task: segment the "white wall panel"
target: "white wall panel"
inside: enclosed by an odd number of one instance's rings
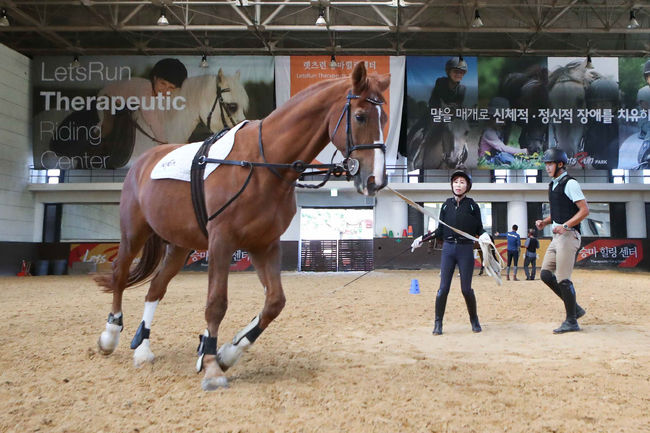
[[[0,44],[0,110],[0,204],[0,241],[32,241],[41,239],[34,239],[34,209],[32,193],[27,190],[28,176],[28,167],[32,162],[29,125],[31,120],[29,90],[29,75],[30,59]]]

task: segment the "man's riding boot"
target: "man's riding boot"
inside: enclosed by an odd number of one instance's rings
[[[561,326],[553,331],[556,334],[568,332],[573,332],[580,331],[580,327],[578,325],[576,314],[576,300],[575,291],[572,282],[567,279],[559,282],[559,287],[564,301],[566,313],[566,320],[561,325]]]
[[[470,290],[467,294],[463,293],[465,300],[473,332],[478,333],[482,331],[477,314],[477,306],[474,291],[470,289]]]
[[[442,323],[446,307],[447,298],[447,294],[442,294],[439,289],[436,299],[435,308],[435,320],[434,324],[433,335],[442,335]]]
[[[542,270],[540,273],[540,278],[558,297],[564,301],[560,288],[555,276],[548,270]],[[576,303],[576,318],[578,319],[585,315],[586,311],[582,307]]]

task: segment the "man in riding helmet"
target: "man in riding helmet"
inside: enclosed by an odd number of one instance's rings
[[[429,108],[442,108],[449,107],[453,109],[462,107],[463,101],[465,97],[466,87],[460,83],[462,79],[468,70],[467,62],[460,56],[458,57],[453,57],[446,62],[445,69],[447,76],[438,78],[436,81],[429,100]]]
[[[641,164],[650,164],[650,119],[647,117],[650,117],[650,84],[640,88],[637,94],[637,102],[640,110],[645,111],[645,116],[640,117],[637,122],[637,126],[639,127],[639,131],[638,138],[644,140],[638,152],[637,161]],[[650,60],[645,64],[650,68]]]
[[[545,226],[552,224],[553,238],[544,256],[540,276],[543,282],[552,289],[554,293],[562,299],[565,306],[566,318],[559,328],[555,329],[554,333],[576,332],[580,330],[577,320],[585,314],[585,310],[577,304],[575,291],[571,278],[577,252],[581,243],[580,224],[589,214],[589,208],[579,183],[566,172],[567,158],[566,152],[558,148],[551,148],[545,152],[542,159],[545,164],[545,170],[552,179],[549,185],[550,216],[535,222],[537,229],[542,230]]]
[[[433,335],[442,335],[442,323],[452,279],[457,265],[460,275],[461,290],[468,310],[472,331],[477,333],[482,331],[477,314],[476,297],[471,286],[474,266],[473,240],[467,238],[453,231],[449,227],[439,224],[435,232],[416,238],[412,244],[412,251],[424,242],[435,238],[444,240],[442,251],[440,278],[440,284],[435,303],[435,318]],[[483,235],[488,236],[483,228],[480,209],[474,200],[466,196],[472,188],[472,179],[469,174],[461,170],[457,170],[451,176],[451,189],[454,196],[447,199],[440,210],[439,220],[473,236]]]

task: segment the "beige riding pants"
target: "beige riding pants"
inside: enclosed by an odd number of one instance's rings
[[[571,275],[574,267],[576,255],[580,247],[581,241],[581,236],[579,232],[572,230],[568,230],[563,235],[554,234],[551,242],[544,256],[543,263],[541,269],[550,271],[554,273],[558,282],[567,279],[571,280]]]

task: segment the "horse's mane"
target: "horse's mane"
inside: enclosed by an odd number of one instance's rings
[[[508,99],[513,106],[521,104],[527,107],[532,104],[535,99],[536,101],[533,105],[537,106],[544,103],[546,99],[546,90],[548,75],[546,67],[537,64],[529,67],[524,72],[514,72],[507,75],[500,86],[498,94]]]
[[[573,60],[565,65],[557,68],[550,75],[548,81],[548,87],[551,88],[559,82],[570,81],[581,83],[586,87],[593,81],[601,77],[601,74],[593,70],[587,70],[585,61],[581,60]]]
[[[188,77],[183,83],[179,93],[187,97],[188,100],[198,100],[200,99],[205,88],[208,84],[210,80],[215,79],[216,81],[216,75],[203,75],[199,76]]]

